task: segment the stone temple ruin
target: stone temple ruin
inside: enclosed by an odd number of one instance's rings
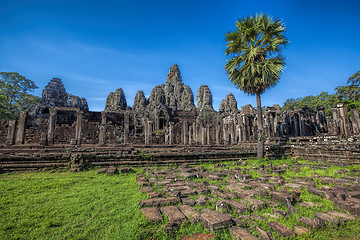
[[[238,109],[234,95],[230,93],[221,103],[219,111],[214,110],[212,103],[212,95],[208,86],[202,85],[196,94],[197,107],[194,103],[194,96],[192,90],[182,82],[181,74],[177,65],[173,65],[170,69],[165,84],[154,87],[148,100],[142,91],[138,91],[132,108],[128,106],[124,91],[120,88],[109,94],[104,111],[100,112],[89,111],[86,99],[75,96],[69,97],[60,79],[53,78],[43,91],[41,103],[33,109],[27,112],[22,112],[18,120],[12,120],[0,126],[0,144],[30,144],[47,145],[68,144],[75,145],[88,144],[107,145],[111,144],[170,145],[229,145],[257,141],[257,111],[250,105],[245,105]],[[282,112],[279,105],[264,108],[264,124],[267,142],[277,142],[290,137],[320,137],[347,138],[359,136],[360,121],[358,109],[352,109],[349,118],[346,107],[339,103],[337,108],[333,109],[333,117],[325,116],[323,108],[314,109],[306,108],[290,112]]]
[[[202,85],[197,92],[195,105],[193,91],[183,83],[180,71],[177,65],[172,65],[165,83],[154,87],[148,99],[142,91],[138,91],[135,97],[133,106],[129,107],[124,91],[120,88],[108,95],[104,111],[100,112],[90,111],[85,99],[67,93],[60,79],[53,78],[43,91],[41,101],[35,108],[22,112],[17,120],[1,121],[0,128],[0,171],[34,170],[46,167],[66,167],[74,158],[79,164],[73,164],[75,169],[86,162],[95,165],[124,165],[153,164],[149,159],[156,159],[157,164],[192,162],[208,160],[215,161],[256,157],[257,127],[257,112],[250,104],[238,108],[234,94],[228,94],[216,112],[212,105],[212,95],[208,86]],[[263,115],[266,144],[265,157],[269,158],[286,157],[301,157],[311,160],[321,158],[336,162],[352,163],[359,162],[360,156],[359,136],[360,122],[358,109],[352,109],[350,114],[342,103],[333,109],[333,116],[325,116],[324,108],[313,109],[305,108],[289,112],[282,112],[279,105],[264,108]],[[142,153],[150,153],[148,157]]]

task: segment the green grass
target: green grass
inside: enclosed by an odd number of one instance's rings
[[[79,173],[29,173],[4,175],[0,176],[0,211],[1,215],[0,222],[0,239],[136,239],[141,236],[141,229],[146,230],[147,224],[137,205],[145,196],[139,191],[135,180],[136,174],[114,176],[96,175],[96,169]]]
[[[168,236],[163,230],[163,226],[167,221],[165,215],[163,223],[150,223],[142,215],[138,205],[139,201],[148,197],[140,192],[136,180],[136,173],[143,172],[142,168],[135,168],[135,173],[123,174],[110,176],[97,174],[97,168],[80,173],[60,172],[51,173],[43,172],[4,174],[0,176],[0,239],[179,239],[183,234],[210,233],[200,223],[194,224],[187,222],[175,230],[175,236]],[[352,176],[351,170],[360,168],[359,164],[345,167],[331,166],[324,169],[313,169],[314,164],[302,159],[292,159],[270,160],[264,159],[262,160],[247,160],[248,166],[236,166],[231,162],[224,162],[231,170],[236,167],[249,169],[246,172],[256,178],[264,175],[255,169],[261,164],[266,165],[281,165],[286,164],[290,166],[282,176],[289,181],[294,177],[313,177],[315,172],[321,176],[335,177]],[[255,220],[256,224],[265,231],[271,231],[267,225],[269,221],[275,220],[291,228],[296,225],[302,225],[298,220],[300,216],[313,217],[317,211],[327,211],[332,209],[341,210],[335,207],[331,201],[309,193],[302,187],[301,198],[305,201],[321,204],[323,208],[304,208],[297,204],[295,206],[299,213],[277,219]],[[354,222],[343,224],[336,229],[331,227],[314,231],[304,236],[290,238],[294,239],[356,239],[360,234],[360,217]],[[267,206],[263,209],[252,211],[244,215],[254,214],[259,215],[266,213],[273,214],[272,207]],[[220,239],[231,239],[229,229],[215,233]],[[220,184],[231,176],[226,176],[222,181],[207,181],[211,184],[219,185],[222,190],[227,190],[226,185]],[[215,202],[210,202],[204,206],[193,206],[198,211],[205,208],[215,209]],[[214,168],[214,164],[202,164],[207,169],[219,172],[220,168]],[[258,233],[250,222],[247,230],[258,236]],[[170,165],[166,167],[155,167],[160,170],[168,168],[177,169],[176,165]],[[293,168],[295,161],[305,165],[298,169]],[[350,172],[346,174],[335,174],[341,169],[346,169]],[[256,197],[261,200],[270,200],[270,196]],[[287,206],[279,205],[278,209],[287,211]],[[283,239],[279,235],[273,232],[274,239]],[[215,201],[219,199],[215,194],[209,194]],[[192,179],[198,183],[205,181],[205,179]],[[231,210],[230,214],[236,217],[240,215]],[[322,187],[322,183],[318,181],[316,187]],[[281,185],[275,187],[281,190]],[[197,199],[197,195],[190,198]]]

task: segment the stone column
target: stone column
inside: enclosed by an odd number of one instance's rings
[[[216,124],[215,128],[215,132],[216,136],[215,137],[215,141],[216,145],[219,145],[220,143],[220,135],[219,137],[220,131],[220,125],[218,124]]]
[[[207,124],[206,131],[207,141],[207,145],[210,145],[210,126],[211,125]]]
[[[14,143],[15,137],[16,121],[17,120],[9,120],[8,123],[9,124],[8,129],[6,141],[6,144],[13,145]]]
[[[188,136],[188,144],[191,145],[193,144],[193,132],[192,125],[189,125]]]
[[[48,140],[47,144],[50,145],[54,144],[55,136],[56,118],[57,113],[55,108],[51,108],[49,109],[50,113],[50,116],[48,122],[49,126],[48,124],[47,142]]]
[[[81,145],[81,137],[82,127],[83,113],[85,113],[81,110],[79,110],[78,112],[77,110],[77,115],[76,128],[75,137],[75,141],[77,145]]]
[[[174,144],[174,122],[169,122],[169,144],[172,145]]]
[[[201,135],[202,145],[205,145],[206,143],[206,128],[202,126],[201,129]]]
[[[152,121],[149,121],[147,117],[145,120],[145,145],[150,145],[151,143],[151,139],[152,125]]]
[[[360,130],[360,124],[359,109],[357,108],[352,108],[350,114],[351,120],[353,132],[353,134],[359,134]]]
[[[194,143],[197,144],[198,143],[197,130],[196,126],[196,122],[194,122],[193,125],[193,133]]]
[[[351,133],[350,125],[349,123],[347,111],[346,107],[343,103],[339,103],[338,105],[337,103],[337,107],[339,111],[339,112],[342,122],[345,136],[349,136]]]
[[[129,117],[128,113],[125,113],[124,116],[124,128],[123,126],[124,132],[124,144],[127,144],[128,143],[129,131]]]
[[[24,144],[25,133],[25,129],[27,113],[26,111],[21,111],[17,126],[17,133],[15,143],[18,144]]]
[[[101,111],[101,123],[99,131],[99,145],[105,145],[106,143],[106,132],[107,124],[106,126],[107,118],[107,113],[103,111],[102,113]]]
[[[184,120],[183,121],[183,144],[186,145],[188,144],[188,135],[187,137],[188,131],[188,123],[186,119]]]
[[[235,133],[234,124],[232,121],[230,127],[230,132],[231,144],[234,144],[235,142]]]

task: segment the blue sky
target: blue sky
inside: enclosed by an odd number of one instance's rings
[[[263,95],[262,102],[264,106],[283,103],[286,99],[318,94],[323,91],[333,93],[335,87],[346,84],[348,77],[360,70],[360,3],[356,1],[318,1],[314,0],[262,1],[199,1],[193,0],[171,1],[141,1],[137,0],[121,1],[77,1],[57,0],[35,1],[0,0],[0,52],[0,71],[19,73],[34,81],[39,88],[34,93],[40,96],[43,88],[54,77],[61,78],[68,93],[86,98],[91,111],[100,111],[104,109],[107,95],[118,88],[123,88],[127,99],[128,105],[132,106],[136,92],[142,89],[147,97],[155,85],[164,84],[171,64],[178,64],[183,77],[183,82],[191,87],[195,98],[200,85],[207,84],[213,94],[214,108],[218,109],[221,101],[230,92],[234,94],[238,102],[238,107],[248,104],[256,105],[255,96],[249,96],[235,88],[228,79],[223,69],[226,60],[225,51],[224,33],[234,29],[234,23],[239,18],[258,13],[264,13],[283,19],[287,28],[286,34],[290,43],[283,53],[287,60],[287,65],[279,83]]]

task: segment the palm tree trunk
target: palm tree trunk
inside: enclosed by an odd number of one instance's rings
[[[261,159],[264,158],[264,143],[263,128],[262,111],[260,93],[256,93],[257,106],[258,118],[258,140],[257,153],[257,157]]]

